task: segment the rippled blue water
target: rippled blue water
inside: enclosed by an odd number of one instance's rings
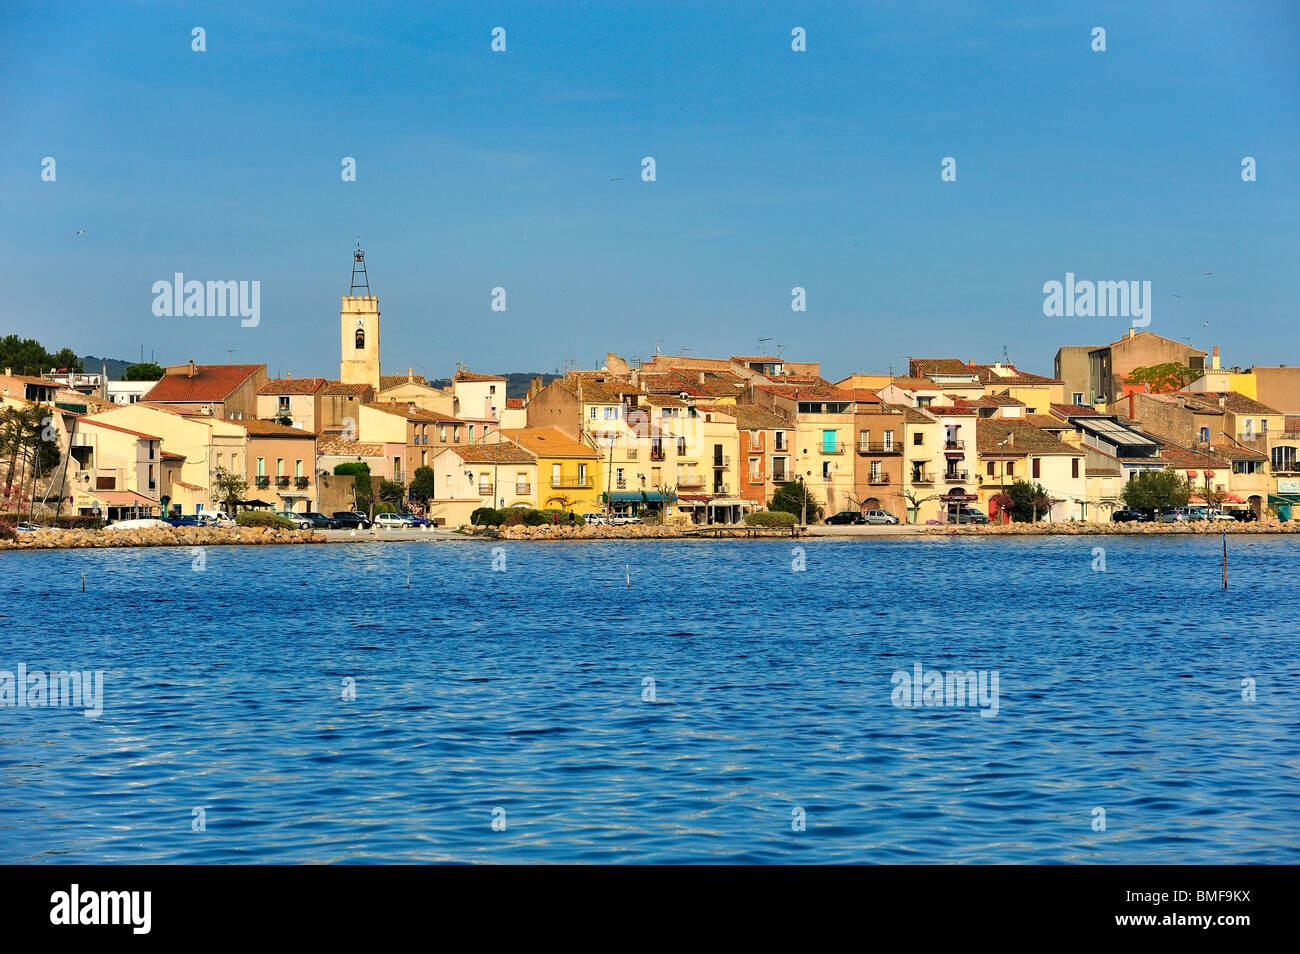
[[[1299,543],[1264,537],[1231,541],[1233,588],[1222,593],[1218,539],[1080,539],[804,541],[806,571],[794,572],[791,541],[506,544],[504,572],[493,572],[491,546],[470,541],[208,549],[202,573],[186,548],[0,554],[0,670],[104,669],[105,713],[94,720],[73,709],[0,708],[0,862],[1300,862],[1300,683],[1294,594]],[[991,719],[971,707],[900,708],[891,703],[893,672],[925,667],[999,672],[999,709]],[[1094,545],[1104,545],[1107,573],[1094,572]],[[1242,701],[1245,677],[1255,679],[1256,701]],[[195,808],[206,812],[206,831],[192,831]],[[643,701],[644,679],[653,677],[656,702]],[[1106,830],[1094,831],[1094,808],[1105,808]],[[492,830],[493,809],[504,809],[505,831]],[[791,830],[797,808],[806,814],[806,831]],[[346,678],[355,679],[356,700],[342,699]]]

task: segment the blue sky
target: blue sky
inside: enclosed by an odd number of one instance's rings
[[[271,374],[338,375],[338,296],[347,293],[354,236],[361,235],[382,314],[383,367],[446,376],[460,360],[478,371],[553,370],[567,359],[595,367],[608,349],[624,355],[753,353],[769,335],[789,359],[822,361],[825,375],[903,369],[907,355],[1012,361],[1045,373],[1059,345],[1102,344],[1124,333],[1124,318],[1044,318],[1042,283],[1065,278],[1153,282],[1152,331],[1208,348],[1219,343],[1229,364],[1300,363],[1300,4],[1236,3],[826,3],[130,3],[9,8],[0,42],[0,242],[8,273],[0,329],[92,354],[138,359],[142,344],[163,362],[267,362]],[[261,324],[247,329],[231,318],[155,318],[151,285],[180,271],[189,279],[261,281]],[[1241,157],[1257,159],[1258,181],[1241,182]],[[807,312],[790,311],[792,287],[807,289]],[[641,182],[641,157],[654,156],[658,181]],[[942,157],[957,159],[957,181],[940,181]],[[508,311],[490,310],[492,287],[506,288]],[[342,157],[356,157],[357,182],[341,181]],[[794,26],[807,29],[807,52],[790,50]],[[1092,52],[1092,27],[1106,28],[1107,52]],[[207,52],[191,51],[192,27],[206,29]],[[506,28],[506,52],[489,49],[494,26]],[[57,181],[40,180],[45,156],[57,160]]]

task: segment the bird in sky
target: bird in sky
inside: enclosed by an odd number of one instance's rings
[[[73,234],[76,235],[86,234],[86,229],[80,229]]]
[[[1176,299],[1181,299],[1181,295],[1175,294],[1171,296]]]
[[[1203,273],[1204,277],[1211,277],[1212,273],[1207,271]]]
[[[1202,327],[1204,328],[1208,327],[1208,320],[1204,322]]]
[[[616,182],[621,181],[621,177],[614,177],[609,180],[612,182]]]

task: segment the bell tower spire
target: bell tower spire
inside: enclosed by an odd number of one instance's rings
[[[359,237],[353,256],[352,276],[349,296],[343,296],[340,317],[341,327],[340,382],[350,384],[370,384],[378,394],[380,387],[379,334],[379,313],[377,297],[371,294],[364,256]]]

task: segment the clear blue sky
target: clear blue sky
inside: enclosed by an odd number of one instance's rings
[[[338,375],[338,297],[348,291],[351,249],[360,233],[381,308],[384,370],[450,374],[457,359],[480,371],[553,370],[567,358],[595,367],[607,350],[646,357],[656,348],[706,355],[755,352],[760,335],[783,343],[786,358],[822,361],[825,375],[902,367],[907,355],[1011,360],[1047,372],[1057,346],[1104,343],[1124,333],[1123,318],[1044,318],[1042,284],[1074,271],[1080,279],[1153,281],[1152,332],[1222,348],[1229,363],[1300,363],[1300,5],[1291,2],[1039,3],[916,3],[149,3],[7,6],[0,41],[0,239],[8,281],[0,305],[0,329],[92,354],[138,359],[142,343],[164,362],[263,361],[275,373]],[[189,279],[261,281],[261,325],[245,329],[234,319],[154,318],[152,284],[180,271]],[[507,288],[508,312],[489,310],[492,287]],[[1241,182],[1242,156],[1257,158],[1258,182]],[[791,312],[790,289],[807,288],[808,312]],[[957,182],[940,182],[942,157],[957,158]],[[641,182],[641,157],[656,158],[657,182]],[[357,158],[357,182],[340,180],[342,157]],[[792,27],[807,29],[807,52],[790,50]],[[489,50],[494,26],[507,29],[506,53]],[[207,52],[190,51],[193,26],[207,30]],[[1107,29],[1107,52],[1091,51],[1092,27]],[[44,156],[57,159],[57,182],[40,181]]]

